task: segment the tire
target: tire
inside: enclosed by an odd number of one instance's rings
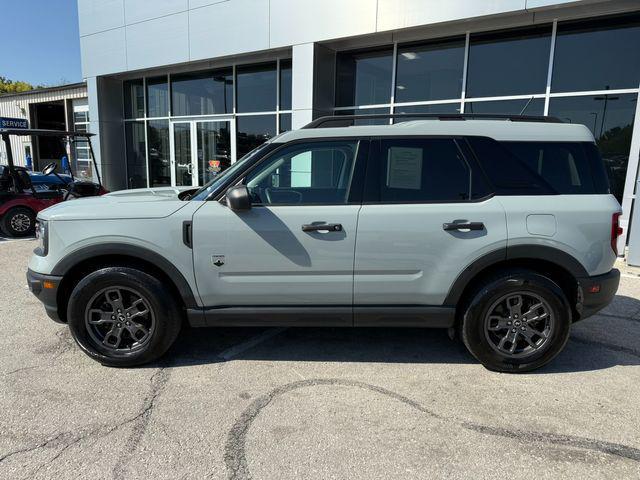
[[[106,366],[121,367],[131,367],[151,362],[161,357],[175,341],[180,330],[183,314],[172,292],[155,277],[137,269],[117,266],[104,268],[91,273],[82,279],[75,287],[70,296],[67,313],[68,324],[73,337],[82,350],[90,357]]]
[[[541,367],[553,360],[565,346],[568,340],[572,321],[569,303],[561,288],[549,278],[528,270],[507,270],[487,279],[485,283],[469,296],[462,318],[462,340],[471,354],[489,370],[514,373],[531,371]]]
[[[15,207],[6,212],[6,213],[2,218],[0,226],[4,234],[10,237],[24,237],[33,235],[35,232],[36,214],[30,209],[25,207]]]

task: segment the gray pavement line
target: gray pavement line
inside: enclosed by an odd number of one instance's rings
[[[640,449],[614,443],[575,436],[507,429],[483,425],[443,416],[428,409],[419,403],[403,395],[384,388],[358,381],[337,379],[310,379],[286,384],[275,388],[268,393],[256,399],[247,407],[234,424],[228,434],[225,446],[224,459],[228,472],[228,480],[247,480],[251,478],[246,455],[246,443],[249,430],[252,424],[259,414],[276,398],[297,389],[318,386],[342,386],[359,388],[375,392],[399,401],[418,411],[438,420],[456,424],[460,427],[478,433],[512,439],[522,442],[535,442],[559,445],[590,450],[617,456],[640,462]]]
[[[246,341],[229,348],[218,354],[218,357],[228,361],[238,355],[254,347],[287,330],[286,326],[279,328],[273,328],[253,337]]]
[[[580,344],[595,346],[619,352],[634,356],[640,358],[640,351],[631,348],[613,344],[601,342],[575,336],[571,336],[569,339],[577,343],[582,343]]]
[[[141,413],[138,417],[131,433],[126,443],[123,454],[118,457],[118,462],[114,466],[112,472],[112,478],[115,480],[125,479],[127,468],[147,430],[150,419],[157,400],[165,388],[169,380],[170,372],[166,367],[162,367],[150,378],[151,388],[151,392],[145,399]]]

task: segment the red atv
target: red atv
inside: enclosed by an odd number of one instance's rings
[[[8,237],[22,237],[32,235],[35,231],[36,217],[38,212],[59,202],[72,198],[101,195],[108,192],[102,187],[90,139],[93,134],[81,132],[69,132],[49,130],[19,129],[0,129],[0,133],[7,152],[8,168],[4,168],[0,177],[0,229]],[[95,171],[98,179],[98,183],[76,180],[71,171],[71,181],[66,181],[55,172],[56,164],[52,163],[43,168],[43,175],[56,175],[61,182],[59,185],[51,186],[47,189],[34,189],[29,173],[25,170],[14,166],[10,140],[10,135],[21,136],[44,136],[57,137],[63,142],[70,141],[74,142],[78,137],[83,142],[88,142]]]

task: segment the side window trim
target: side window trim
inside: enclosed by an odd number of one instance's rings
[[[462,203],[476,203],[484,201],[495,195],[494,190],[485,173],[479,166],[470,147],[466,143],[466,138],[462,136],[434,135],[401,135],[399,136],[382,136],[371,139],[369,159],[365,178],[362,201],[362,205],[409,204],[439,204]],[[469,170],[469,187],[468,198],[463,200],[429,200],[407,201],[403,200],[395,201],[381,201],[380,181],[376,181],[382,173],[382,141],[387,140],[422,140],[442,139],[451,140],[454,144],[462,160]],[[477,198],[473,198],[473,179],[475,171],[487,187],[487,195]],[[468,148],[463,148],[464,144]]]

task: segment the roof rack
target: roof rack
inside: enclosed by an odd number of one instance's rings
[[[546,116],[519,115],[483,114],[441,114],[419,113],[400,113],[398,114],[367,114],[324,116],[313,121],[302,128],[306,129],[353,126],[357,120],[394,119],[433,119],[447,121],[484,120],[501,120],[517,122],[561,123],[565,123],[556,117]],[[332,123],[338,125],[326,125]]]

